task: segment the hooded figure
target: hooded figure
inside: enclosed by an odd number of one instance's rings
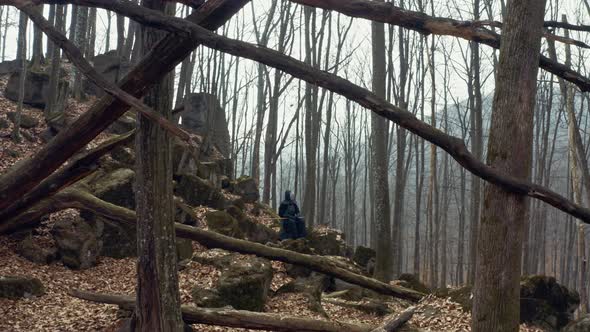
[[[285,193],[285,199],[281,203],[279,209],[279,215],[282,219],[281,224],[281,231],[280,236],[281,240],[286,239],[295,239],[306,236],[306,233],[304,221],[300,216],[300,211],[298,206],[296,202],[292,197],[291,191],[287,190]]]

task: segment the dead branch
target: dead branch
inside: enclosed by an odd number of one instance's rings
[[[189,324],[202,324],[251,329],[260,330],[267,330],[289,332],[339,332],[343,331],[356,332],[368,332],[372,330],[369,326],[335,321],[318,320],[284,315],[255,312],[222,308],[218,309],[200,308],[195,306],[185,305],[181,306],[183,320]],[[135,298],[131,296],[95,293],[73,289],[69,291],[69,295],[78,298],[93,302],[112,304],[117,305],[126,309],[133,309],[135,306]]]
[[[63,130],[32,157],[21,162],[17,167],[0,177],[0,210],[5,209],[31,190],[57,169],[68,159],[105,129],[129,109],[128,105],[110,96],[104,96],[92,108]],[[144,59],[125,76],[119,86],[125,91],[136,97],[142,96],[152,84],[160,79],[170,71],[196,48],[200,43],[185,35],[171,34],[162,39]],[[209,0],[186,19],[208,29],[214,30],[222,25],[250,0]]]
[[[324,71],[320,71],[300,61],[270,49],[217,35],[186,20],[165,16],[158,12],[141,7],[132,3],[112,0],[54,0],[46,2],[71,3],[106,8],[131,18],[140,23],[178,33],[189,34],[195,40],[211,48],[234,55],[257,61],[286,72],[294,76],[332,91],[358,103],[445,150],[466,169],[477,176],[510,192],[529,196],[543,201],[585,222],[590,224],[590,210],[574,203],[556,192],[542,186],[503,173],[485,164],[472,155],[461,139],[447,134],[417,119],[414,114],[391,104],[370,91],[336,75]],[[412,26],[416,29],[434,29],[439,32],[450,29],[448,19],[436,19],[434,23],[423,17],[431,18],[421,13],[409,12],[419,16],[425,25],[420,27]],[[369,6],[371,14],[375,9],[372,1],[358,0],[342,0],[343,8],[349,8],[343,5],[351,3],[361,3]],[[457,30],[474,38],[479,35],[473,29],[463,30]],[[397,14],[399,20],[408,20],[407,11]],[[332,5],[341,9],[333,0],[326,0],[321,6]],[[360,13],[367,13],[362,7],[355,9]],[[295,0],[299,2],[315,2],[311,0]],[[411,19],[407,25],[416,23],[415,19]],[[457,33],[455,25],[449,32]],[[390,16],[379,14],[382,20]],[[491,36],[498,36],[490,31]]]
[[[416,307],[410,307],[398,315],[392,320],[388,322],[384,325],[371,331],[372,332],[392,332],[396,331],[412,318],[416,310]]]

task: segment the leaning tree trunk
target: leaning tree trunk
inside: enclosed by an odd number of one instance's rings
[[[539,54],[541,41],[545,0],[523,0],[509,2],[503,30],[488,149],[488,164],[497,169],[522,179],[528,179],[530,175],[532,155],[533,121],[536,91]],[[524,221],[527,214],[528,204],[526,196],[510,193],[494,185],[486,184],[484,192],[484,201],[478,243],[472,326],[473,332],[502,331],[519,331],[520,279]]]
[[[171,140],[168,132],[143,115],[137,115],[138,129],[136,140],[136,206],[138,225],[137,229],[138,247],[137,282],[137,300],[138,306],[134,322],[136,331],[182,331],[183,325],[180,310],[180,301],[178,281],[174,225],[174,210],[172,180]],[[160,82],[154,85],[144,98],[144,102],[166,118],[171,119],[170,75],[166,75]],[[150,28],[142,28],[141,40],[143,52],[147,54],[165,34]],[[161,0],[143,0],[142,6],[163,11],[166,5]]]

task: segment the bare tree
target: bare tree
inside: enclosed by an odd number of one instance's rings
[[[393,257],[391,254],[391,232],[388,175],[387,140],[387,123],[375,114],[371,114],[372,137],[372,153],[374,197],[375,204],[376,244],[376,250],[377,254],[374,274],[377,279],[384,281],[390,281],[393,277]],[[372,72],[373,92],[384,99],[386,86],[385,41],[384,24],[372,21],[372,40],[373,68]]]

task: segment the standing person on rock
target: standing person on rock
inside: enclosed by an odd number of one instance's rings
[[[286,190],[284,199],[281,203],[279,209],[279,215],[281,218],[281,229],[280,238],[281,240],[288,239],[295,239],[307,236],[306,235],[306,230],[304,220],[300,215],[300,210],[291,191]]]

